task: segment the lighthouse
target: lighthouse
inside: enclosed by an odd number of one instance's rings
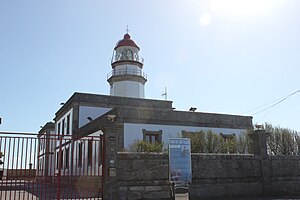
[[[147,77],[143,70],[144,59],[139,56],[140,47],[133,41],[127,32],[122,39],[118,41],[114,49],[111,62],[112,71],[107,75],[107,80],[110,86],[110,95],[114,96],[118,96],[140,98],[144,98],[144,86],[147,80]]]

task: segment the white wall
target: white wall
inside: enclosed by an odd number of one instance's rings
[[[73,108],[71,109],[62,117],[56,122],[55,127],[55,133],[57,134],[61,134],[63,129],[64,129],[64,135],[67,135],[67,116],[70,115],[69,130],[70,130],[69,135],[72,135],[72,127],[73,123],[72,125],[73,115]],[[58,127],[59,123],[61,127],[60,128],[60,133],[58,133]],[[64,128],[62,125],[63,120],[65,120]]]
[[[131,81],[121,81],[119,82],[115,82],[111,88],[110,94],[114,96],[132,97],[139,98],[144,98],[144,86],[142,83]]]
[[[85,137],[80,140],[74,142],[74,146],[73,169],[73,175],[102,175],[102,165],[99,165],[99,160],[102,155],[102,153],[100,150],[100,141],[101,143],[99,136],[104,133],[101,132],[103,131],[98,131],[92,134],[91,134],[87,137]],[[88,162],[88,140],[90,140],[92,135],[93,136],[92,151],[92,163],[89,167]],[[82,165],[80,166],[78,165],[79,161],[79,157],[78,152],[79,154],[79,145],[81,142],[83,146],[82,155]]]
[[[126,64],[122,65],[119,65],[114,68],[116,70],[124,70],[128,69],[129,71],[128,72],[130,73],[130,70],[141,70],[141,68],[136,65]]]
[[[169,138],[172,138],[181,137],[182,130],[183,131],[189,131],[194,132],[202,130],[204,131],[211,130],[215,133],[220,134],[218,133],[229,134],[234,134],[238,135],[245,132],[247,130],[243,129],[237,129],[219,128],[199,127],[185,126],[167,125],[145,124],[141,124],[125,123],[124,126],[124,147],[127,148],[136,140],[143,140],[143,136],[142,129],[146,129],[148,131],[157,131],[161,130],[163,131],[162,136],[162,140],[166,146],[168,144]]]
[[[95,119],[100,116],[104,115],[106,113],[112,109],[110,108],[100,107],[84,106],[80,106],[79,109],[79,128],[90,122],[87,118],[90,117],[94,120]]]

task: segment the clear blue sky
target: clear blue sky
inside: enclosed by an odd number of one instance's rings
[[[75,91],[102,94],[109,94],[109,86],[105,77],[111,71],[110,60],[115,43],[123,37],[128,24],[131,36],[141,48],[141,55],[145,60],[144,70],[148,77],[145,89],[147,98],[156,99],[163,99],[161,94],[166,86],[168,91],[168,99],[173,101],[177,110],[188,110],[191,106],[198,107],[197,111],[206,112],[251,115],[270,106],[290,94],[300,89],[300,0],[146,0],[116,0],[112,1],[96,0],[51,0],[46,1],[36,0],[1,0],[0,6],[0,116],[3,120],[0,131],[37,132],[40,126],[53,119],[55,113],[60,107],[60,103],[66,101]],[[296,93],[281,103],[261,113],[254,115],[253,123],[267,122],[300,131],[300,93]]]

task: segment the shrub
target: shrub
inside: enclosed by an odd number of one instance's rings
[[[134,152],[162,152],[164,144],[162,143],[152,143],[144,141],[136,140],[133,144],[129,146],[129,151]]]

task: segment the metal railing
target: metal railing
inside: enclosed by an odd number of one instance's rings
[[[143,77],[143,78],[147,79],[147,75],[141,70],[131,69],[116,69],[112,70],[107,76],[107,79],[109,79],[114,76],[124,76],[128,75],[135,76]]]
[[[101,199],[102,195],[102,179],[104,159],[104,145],[102,136],[94,136],[75,139],[68,137],[67,138],[56,135],[45,134],[39,137],[35,134],[0,132],[0,160],[2,161],[0,165],[0,200],[17,199],[80,199],[84,198],[93,199]]]

